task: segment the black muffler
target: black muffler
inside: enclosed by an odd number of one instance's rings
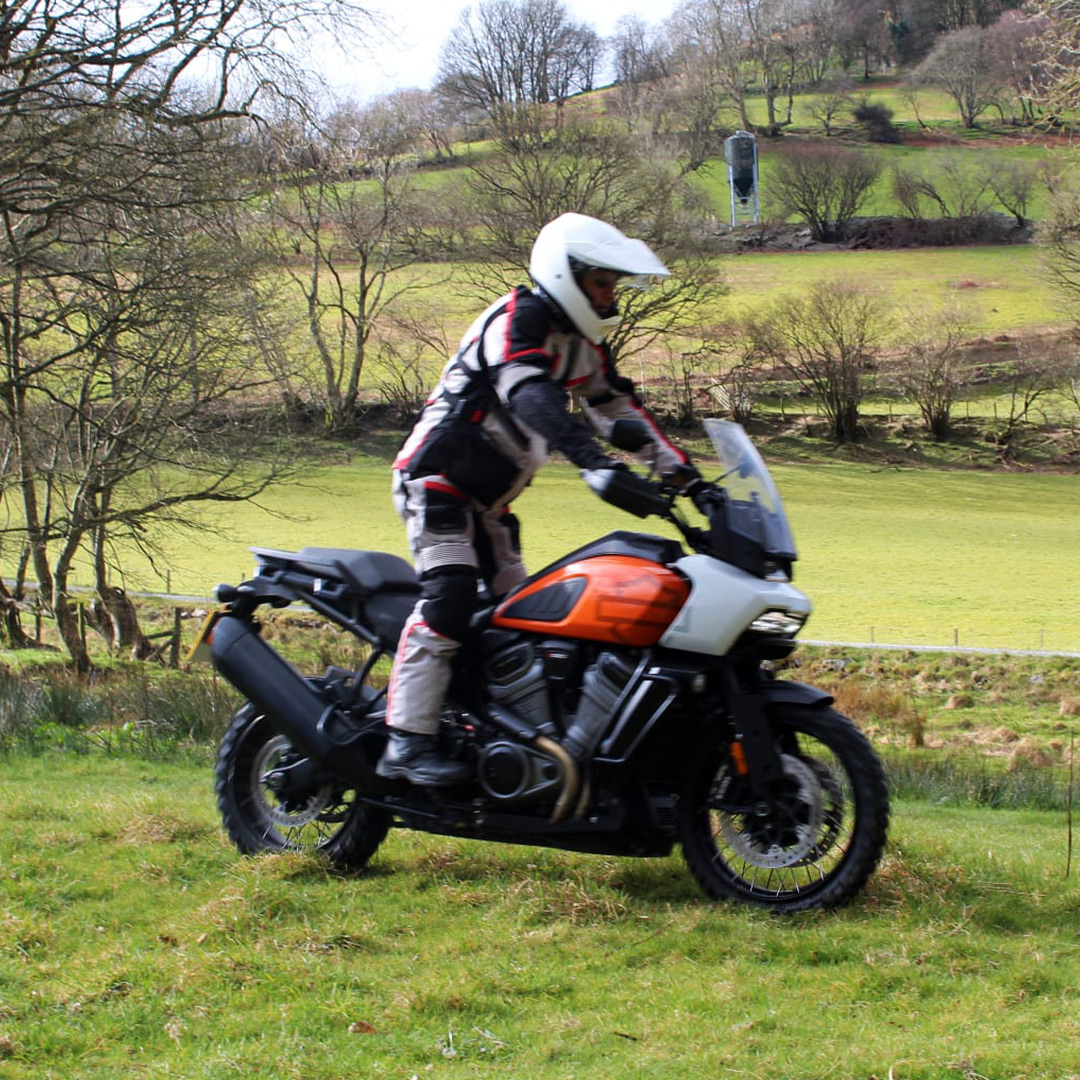
[[[262,713],[271,718],[276,728],[301,752],[322,768],[351,780],[368,791],[386,786],[377,776],[361,745],[360,734],[334,704],[327,702],[321,694],[259,636],[256,626],[248,620],[225,613],[213,626],[209,642],[214,665],[217,671]],[[331,737],[331,730],[347,732],[353,737]]]

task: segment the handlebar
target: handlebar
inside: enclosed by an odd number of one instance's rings
[[[699,480],[683,489],[664,481],[653,481],[625,469],[602,468],[582,471],[583,478],[593,492],[606,502],[639,517],[658,516],[674,524],[695,551],[707,551],[709,544],[707,532],[688,523],[676,507],[676,500],[681,495],[687,495],[699,511],[709,519],[722,510],[726,498],[723,490],[711,482]]]

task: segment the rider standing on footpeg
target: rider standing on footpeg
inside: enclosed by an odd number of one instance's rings
[[[401,634],[388,695],[389,742],[377,769],[378,775],[430,786],[452,784],[467,778],[466,764],[441,756],[435,736],[453,662],[476,608],[478,577],[484,580],[493,598],[500,598],[525,579],[517,521],[509,506],[555,448],[581,469],[621,467],[598,445],[589,429],[568,410],[571,398],[602,436],[619,417],[645,420],[653,442],[640,453],[662,473],[689,482],[699,477],[685,453],[668,442],[636,396],[631,381],[618,375],[605,338],[620,323],[615,291],[620,278],[667,276],[669,272],[647,245],[594,218],[568,212],[543,227],[533,246],[529,269],[535,288],[519,287],[490,306],[470,328],[394,462],[393,496],[406,526],[422,593]]]

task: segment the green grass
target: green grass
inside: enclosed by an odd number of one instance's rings
[[[887,251],[828,251],[797,253],[744,254],[726,259],[722,265],[731,290],[722,302],[724,319],[762,308],[785,292],[797,292],[809,279],[850,278],[882,296],[891,310],[902,316],[903,308],[921,309],[959,294],[971,307],[973,332],[986,336],[1045,328],[1062,328],[1072,324],[1075,316],[1047,286],[1044,271],[1045,252],[1034,246],[989,246]]]
[[[0,1074],[7,1080],[93,1080],[125,1076],[211,1080],[241,1075],[337,1080],[343,1077],[667,1078],[684,1076],[936,1080],[993,1077],[1063,1080],[1077,1075],[1078,1004],[1076,928],[1080,905],[1076,874],[1066,879],[1062,814],[967,810],[900,803],[886,861],[861,898],[843,912],[786,919],[703,901],[678,858],[639,862],[392,833],[366,876],[341,879],[307,858],[239,859],[226,844],[217,823],[207,767],[52,754],[7,760],[0,816]]]
[[[897,81],[881,77],[873,77],[869,80],[853,79],[849,93],[853,101],[860,103],[865,99],[872,105],[882,105],[892,110],[894,123],[901,125],[915,124],[915,115],[909,99]],[[931,125],[948,127],[959,123],[955,107],[948,95],[939,90],[926,88],[916,92],[919,114],[924,122]],[[820,130],[820,124],[809,111],[820,95],[815,92],[795,94],[791,125],[798,130]],[[767,111],[763,94],[750,94],[747,100],[747,111],[751,123],[764,127],[767,123]],[[833,121],[841,128],[854,126],[854,122],[848,109]],[[782,121],[786,118],[787,100],[785,95],[777,100],[777,117]]]
[[[893,468],[852,464],[775,465],[775,478],[787,504],[800,554],[795,583],[810,595],[816,608],[805,634],[812,639],[1080,651],[1080,614],[1068,582],[1080,579],[1080,548],[1075,507],[1080,504],[1080,476]],[[249,575],[255,561],[246,551],[250,545],[294,549],[307,545],[385,550],[409,557],[403,531],[389,498],[389,469],[384,459],[359,457],[352,464],[314,468],[304,484],[267,492],[260,507],[241,505],[207,519],[207,530],[198,536],[165,536],[158,567],[169,567],[169,584],[175,593],[206,597],[218,581],[235,582]],[[534,571],[583,543],[616,528],[669,532],[657,518],[642,522],[598,501],[569,466],[550,463],[515,506],[521,518],[527,566]],[[133,556],[125,559],[128,588],[163,591],[166,582]]]
[[[824,639],[1080,651],[1080,617],[1069,589],[1061,587],[1080,567],[1074,566],[1080,477],[846,467],[813,467],[776,469],[778,482],[787,502],[801,556],[796,581],[817,604],[807,634]]]

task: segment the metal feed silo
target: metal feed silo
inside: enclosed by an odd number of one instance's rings
[[[728,169],[731,209],[731,225],[749,222],[758,223],[759,213],[757,145],[755,135],[740,129],[724,141],[724,154]]]

